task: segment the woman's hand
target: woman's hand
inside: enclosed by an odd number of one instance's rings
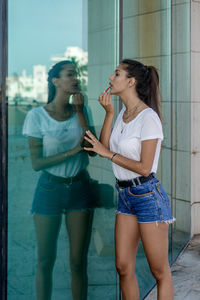
[[[87,136],[84,137],[86,141],[87,141],[94,147],[88,148],[89,147],[84,147],[84,150],[91,151],[95,152],[101,156],[107,158],[111,158],[112,156],[112,152],[101,143],[89,130],[87,131],[86,132]]]
[[[77,112],[81,112],[83,111],[84,103],[84,96],[80,93],[76,94],[73,95],[73,100],[72,104],[74,108],[75,111]]]
[[[114,114],[115,110],[112,102],[112,95],[108,93],[104,92],[99,96],[98,102],[99,101],[103,108],[105,109],[106,113],[109,113]]]

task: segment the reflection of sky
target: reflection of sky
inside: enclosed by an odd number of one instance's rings
[[[9,54],[8,52],[9,76],[14,72],[20,74],[23,69],[27,70],[28,74],[32,74],[32,65],[42,64],[47,66],[47,69],[50,65],[50,56],[57,54],[64,54],[67,46],[78,46],[87,51],[87,7],[85,6],[86,0],[9,0],[8,15],[9,25],[8,30],[8,42]]]

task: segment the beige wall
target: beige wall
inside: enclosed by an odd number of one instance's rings
[[[186,232],[190,232],[190,179],[188,175],[190,171],[190,65],[190,5],[189,1],[174,1],[171,10],[171,1],[156,0],[150,1],[143,0],[141,1],[123,0],[123,57],[137,59],[148,65],[154,65],[158,68],[160,76],[160,83],[162,99],[163,126],[165,138],[163,142],[163,146],[158,173],[167,192],[172,200],[172,205],[173,213],[176,218],[176,223],[173,225],[175,230]]]
[[[191,1],[191,235],[200,233],[200,36],[199,32],[200,26],[200,1]]]
[[[173,182],[172,187],[173,209],[176,219],[175,229],[181,231],[190,233],[190,203],[191,199],[190,178],[190,147],[191,139],[190,132],[191,124],[190,107],[191,109],[190,100],[190,5],[189,1],[178,1],[173,1],[172,12],[172,51],[171,56],[172,64],[171,77],[172,99],[172,112],[171,116],[172,120],[171,130],[172,152],[172,174]]]
[[[169,113],[170,99],[169,87],[170,83],[170,10],[169,1],[160,1],[156,0],[152,1],[147,1],[143,0],[141,1],[123,0],[123,58],[131,58],[141,60],[144,64],[156,66],[159,70],[161,85],[161,90],[163,102],[163,113],[165,121],[164,124],[165,138],[164,145],[169,147],[170,139],[170,131],[167,125]],[[171,194],[169,175],[165,175],[171,173],[170,168],[168,168],[169,162],[169,156],[165,148],[162,152],[161,157],[164,153],[165,160],[161,158],[158,171],[158,176],[161,177],[161,165],[164,163],[167,167],[167,172],[164,172],[165,177],[165,187],[168,193]]]
[[[160,75],[160,83],[162,99],[163,126],[165,139],[164,139],[158,173],[168,194],[172,200],[173,215],[177,218],[173,229],[180,231],[193,234],[200,231],[200,211],[199,194],[200,146],[200,140],[198,134],[199,128],[200,102],[199,79],[200,50],[199,31],[200,1],[182,0],[173,0],[171,9],[171,0],[123,0],[123,58],[130,58],[137,59],[148,65],[152,64],[158,68]],[[93,12],[89,17],[89,101],[93,114],[95,125],[100,128],[105,114],[97,101],[97,96],[107,85],[109,76],[117,64],[118,53],[116,47],[117,40],[116,21],[117,1],[112,0],[108,1],[88,0],[89,10]],[[96,167],[102,167],[104,161],[95,160]],[[106,179],[112,174],[108,170]],[[191,181],[189,173],[196,179]],[[106,161],[104,168],[109,169]],[[98,14],[99,10],[103,13]],[[116,106],[118,102],[114,101]]]

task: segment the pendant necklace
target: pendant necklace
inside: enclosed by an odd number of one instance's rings
[[[126,115],[126,110],[124,113],[122,117],[121,128],[121,134],[122,134],[124,130],[126,125],[132,120],[133,120],[138,109],[138,107],[142,104],[141,103],[137,104],[133,109],[131,109],[127,115],[128,116],[124,116]],[[130,121],[129,118],[132,117],[132,118]],[[123,121],[127,121],[127,123],[125,122]]]

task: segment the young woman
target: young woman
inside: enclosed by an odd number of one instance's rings
[[[114,174],[116,178],[116,184],[119,194],[115,230],[116,267],[119,274],[121,287],[124,300],[139,300],[139,290],[136,275],[134,274],[136,255],[140,239],[141,239],[151,271],[157,282],[158,300],[173,300],[173,286],[170,268],[168,261],[168,230],[169,224],[174,221],[170,211],[169,200],[159,181],[155,175],[157,168],[161,144],[163,137],[162,127],[160,119],[159,102],[159,89],[158,91],[159,79],[158,74],[155,68],[151,66],[148,67],[137,61],[126,59],[121,62],[110,79],[110,94],[105,92],[100,95],[99,100],[100,104],[104,107],[106,114],[99,141],[88,130],[85,138],[93,147],[85,147],[86,150],[96,152],[101,156],[111,160]],[[112,95],[119,95],[124,105],[124,106],[119,114],[112,131],[112,124],[114,116],[114,107],[112,103]]]
[[[74,300],[87,300],[87,255],[91,232],[91,227],[93,215],[93,209],[92,196],[89,187],[89,176],[86,170],[88,163],[88,154],[82,147],[83,137],[88,126],[84,106],[84,101],[83,97],[80,93],[76,69],[75,65],[70,61],[62,61],[53,66],[48,75],[48,104],[43,107],[38,107],[31,110],[26,117],[23,130],[23,134],[28,136],[32,163],[34,170],[42,172],[38,182],[33,201],[32,210],[36,232],[38,248],[38,257],[36,281],[37,300],[50,300],[52,291],[52,274],[56,256],[57,241],[62,219],[62,213],[65,213],[65,223],[69,238],[71,277],[72,275],[72,292]],[[73,103],[70,105],[70,95],[73,95]]]

